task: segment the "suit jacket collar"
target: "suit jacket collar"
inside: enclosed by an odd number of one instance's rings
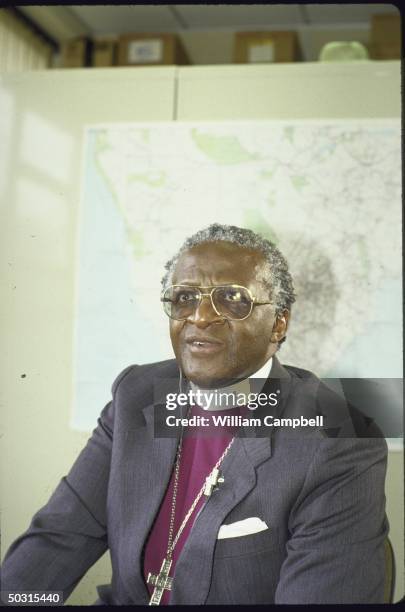
[[[276,356],[273,356],[273,362],[269,377],[262,388],[260,379],[253,379],[251,382],[251,388],[263,393],[276,393],[279,398],[277,405],[271,411],[270,407],[261,407],[254,411],[252,415],[256,418],[263,419],[267,414],[280,415],[284,410],[290,390],[291,375],[280,363]],[[269,433],[269,428],[263,425],[256,427],[243,426],[238,434],[242,437],[247,456],[254,468],[257,468],[260,464],[271,456],[272,430]]]

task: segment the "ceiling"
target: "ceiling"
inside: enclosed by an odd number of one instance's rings
[[[398,12],[397,8],[390,4],[277,4],[220,5],[141,5],[65,6],[86,28],[92,35],[121,34],[127,32],[137,32],[156,31],[175,32],[189,30],[272,28],[276,27],[287,28],[291,27],[354,24],[369,25],[371,15],[378,13]]]

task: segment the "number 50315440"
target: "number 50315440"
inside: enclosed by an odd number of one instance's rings
[[[7,605],[39,605],[37,606],[46,605],[46,606],[53,605],[63,605],[63,592],[56,591],[1,591],[1,602]]]

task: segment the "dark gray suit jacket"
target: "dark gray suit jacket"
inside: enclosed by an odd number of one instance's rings
[[[196,520],[176,567],[171,602],[175,604],[376,603],[383,601],[384,581],[384,541],[388,529],[385,514],[384,485],[387,449],[384,439],[378,438],[371,422],[348,408],[311,373],[282,365],[274,358],[269,384],[282,390],[276,415],[284,417],[321,414],[328,416],[327,427],[296,430],[260,428],[243,428],[223,462],[222,469],[225,481],[207,502]],[[109,548],[113,572],[112,585],[99,588],[100,603],[121,604],[146,604],[149,598],[142,574],[142,550],[170,479],[178,438],[154,438],[154,401],[153,381],[156,377],[178,379],[176,361],[167,361],[155,364],[129,367],[120,374],[113,386],[113,398],[102,411],[97,427],[67,476],[60,483],[47,504],[35,515],[29,528],[10,548],[3,564],[2,590],[63,590],[66,598],[88,569]],[[269,528],[254,534],[217,540],[219,526],[250,518],[259,517]],[[162,408],[156,408],[157,420],[162,418]]]

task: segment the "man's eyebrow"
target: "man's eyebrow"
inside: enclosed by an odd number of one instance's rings
[[[214,287],[218,286],[219,287],[223,286],[234,285],[246,287],[246,285],[240,283],[233,280],[216,283],[212,285],[199,284],[198,282],[194,281],[186,280],[182,280],[184,281],[179,281],[175,283],[172,284],[177,285],[181,285],[197,287]]]
[[[199,282],[187,280],[182,280],[172,284],[179,285],[184,285],[195,286],[199,286],[198,283]]]

